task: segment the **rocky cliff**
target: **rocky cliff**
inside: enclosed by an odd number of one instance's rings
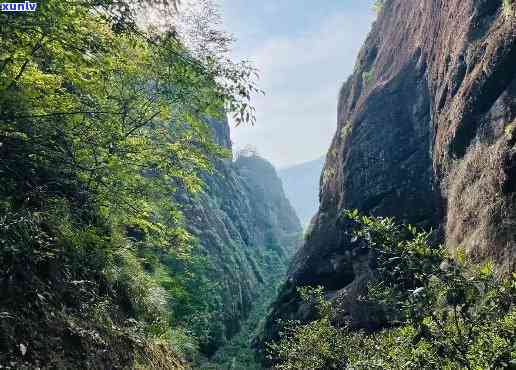
[[[235,160],[214,160],[214,173],[204,176],[205,187],[201,193],[194,197],[189,197],[185,193],[177,195],[177,200],[182,206],[186,226],[198,241],[200,252],[206,258],[210,268],[205,278],[215,283],[216,295],[221,307],[219,328],[218,333],[210,333],[210,338],[204,345],[202,349],[205,354],[210,355],[221,345],[239,331],[242,320],[245,319],[258,300],[268,299],[261,294],[265,287],[283,278],[289,260],[300,245],[301,227],[295,212],[284,194],[281,182],[273,166],[265,160],[254,155],[240,156]],[[217,143],[231,150],[228,123],[211,120],[210,123]]]
[[[328,153],[321,178],[320,207],[303,246],[292,263],[288,280],[274,306],[265,328],[265,340],[275,337],[277,318],[309,318],[299,301],[295,288],[306,285],[321,285],[326,289],[328,298],[341,297],[344,316],[356,326],[371,327],[378,325],[357,300],[372,272],[371,256],[355,247],[340,216],[344,209],[357,209],[368,214],[394,217],[399,220],[436,230],[434,239],[445,243],[452,252],[460,250],[472,261],[494,260],[500,275],[515,270],[516,256],[516,6],[512,1],[492,0],[424,0],[420,1],[388,0],[383,2],[379,15],[358,57],[353,75],[343,84],[339,97],[338,128]]]

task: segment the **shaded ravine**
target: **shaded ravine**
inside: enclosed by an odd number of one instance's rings
[[[242,323],[240,331],[228,342],[217,350],[217,352],[209,359],[199,364],[198,368],[204,370],[237,370],[241,369],[252,370],[261,370],[265,368],[257,356],[256,349],[254,345],[256,338],[263,329],[264,321],[269,311],[270,306],[278,293],[281,283],[286,276],[286,269],[270,279],[275,283],[263,287],[257,292],[259,297],[255,302],[255,304],[248,316]]]
[[[275,293],[275,288],[283,279],[292,256],[299,247],[302,230],[297,215],[284,194],[281,182],[272,164],[254,154],[237,156],[236,160],[214,159],[215,172],[202,176],[205,184],[203,192],[192,197],[183,192],[176,194],[176,201],[181,205],[186,227],[197,239],[200,253],[206,258],[210,267],[203,277],[216,284],[215,297],[220,303],[219,313],[212,313],[207,326],[209,337],[201,346],[201,353],[208,358],[224,353],[244,336],[248,335],[260,315],[266,316],[264,310],[271,302]],[[231,150],[228,123],[210,119],[209,124],[219,145]]]

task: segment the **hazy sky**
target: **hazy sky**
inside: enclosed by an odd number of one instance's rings
[[[341,85],[352,72],[356,56],[370,28],[375,15],[372,10],[372,0],[218,0],[224,17],[225,28],[237,38],[234,56],[252,60],[260,72],[259,86],[266,92],[265,96],[257,98],[254,102],[257,112],[257,124],[253,127],[232,127],[232,138],[235,148],[240,148],[248,144],[255,146],[260,154],[279,168],[317,158],[326,153],[336,127],[336,111],[338,91]]]

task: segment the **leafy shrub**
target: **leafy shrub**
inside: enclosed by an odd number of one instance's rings
[[[362,80],[364,85],[367,86],[371,84],[374,80],[374,75],[372,69],[371,71],[367,71],[362,73]]]
[[[281,341],[270,344],[269,350],[272,354],[271,359],[279,363],[275,368],[285,370],[304,369],[308,370],[317,369],[339,369],[344,367],[346,363],[345,349],[347,345],[347,339],[344,330],[333,326],[330,321],[331,308],[329,303],[325,301],[322,288],[300,288],[299,293],[306,303],[315,307],[319,318],[303,326],[297,321],[289,321],[280,333]]]
[[[495,277],[491,263],[479,267],[465,265],[463,261],[449,258],[443,249],[430,247],[427,232],[422,232],[411,226],[397,225],[392,219],[361,216],[355,210],[344,215],[356,223],[354,237],[376,252],[378,279],[370,283],[368,294],[364,299],[379,303],[389,311],[392,327],[373,333],[351,331],[348,327],[338,328],[334,324],[332,311],[322,297],[321,290],[316,291],[321,318],[304,325],[294,322],[289,323],[288,330],[282,333],[280,342],[271,345],[272,355],[279,364],[278,369],[317,369],[340,368],[366,369],[403,368],[422,368],[426,369],[445,368],[507,368],[516,365],[516,311],[514,306],[516,294],[516,274],[509,279],[500,280]]]

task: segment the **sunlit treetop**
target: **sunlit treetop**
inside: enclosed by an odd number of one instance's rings
[[[198,173],[211,170],[211,157],[229,155],[226,151],[215,144],[204,121],[208,117],[222,117],[224,111],[232,111],[240,122],[253,122],[253,110],[249,103],[254,86],[252,69],[217,55],[217,48],[206,48],[203,56],[186,47],[172,27],[164,31],[140,26],[133,5],[120,1],[104,0],[76,2],[49,0],[39,6],[37,12],[30,14],[0,14],[2,37],[0,44],[0,135],[2,158],[3,190],[12,195],[14,203],[21,205],[51,197],[65,197],[74,202],[80,202],[78,194],[96,202],[105,216],[119,218],[121,224],[134,224],[164,237],[186,238],[186,234],[170,225],[177,225],[180,217],[170,198],[170,193],[180,188],[195,192],[203,186]],[[140,2],[140,9],[147,4],[154,10],[157,2]]]

